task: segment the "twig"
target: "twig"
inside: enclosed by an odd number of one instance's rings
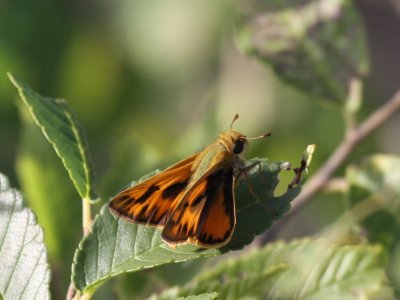
[[[277,238],[284,227],[301,209],[317,193],[327,185],[335,172],[358,144],[375,129],[376,129],[400,109],[400,88],[392,98],[373,113],[357,127],[355,124],[352,116],[345,115],[346,121],[346,134],[344,139],[325,163],[308,181],[297,198],[293,201],[292,208],[285,217],[276,222],[276,224],[259,239],[258,244],[262,245]],[[352,91],[350,91],[349,98],[353,97]]]
[[[292,208],[288,215],[292,217],[297,214],[301,207],[307,202],[319,191],[325,186],[332,176],[333,174],[349,155],[356,146],[367,136],[381,125],[389,118],[397,112],[400,108],[400,88],[391,99],[374,112],[357,127],[350,127],[344,139],[327,161],[307,182],[299,196],[295,200]]]
[[[87,236],[90,233],[92,221],[91,212],[91,206],[90,199],[86,198],[82,198],[82,215],[83,237]],[[68,288],[66,299],[71,300],[76,298],[81,299],[81,298],[77,293],[72,283],[73,282],[71,282]]]

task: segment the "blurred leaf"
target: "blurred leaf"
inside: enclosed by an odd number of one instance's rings
[[[143,299],[156,291],[162,290],[166,286],[164,282],[160,284],[160,280],[152,274],[148,273],[154,270],[145,270],[147,271],[140,272],[128,273],[122,274],[116,278],[115,292],[119,300],[126,300]]]
[[[207,260],[197,259],[199,260],[194,260],[180,263],[170,264],[166,264],[153,269],[149,269],[141,272],[126,273],[121,275],[116,278],[116,283],[115,290],[118,300],[125,300],[144,299],[157,292],[160,292],[168,287],[176,285],[184,285],[194,276],[198,274],[204,264]],[[97,291],[95,295],[99,294]]]
[[[400,156],[377,154],[363,160],[360,164],[349,166],[346,176],[351,186],[348,198],[352,205],[365,201],[369,201],[370,211],[362,223],[368,231],[368,236],[372,241],[381,243],[390,249],[394,242],[399,239],[400,227]]]
[[[212,291],[217,291],[217,292],[221,299],[242,299],[247,297],[259,299],[261,295],[265,294],[266,282],[270,281],[279,274],[284,271],[285,267],[284,265],[278,265],[270,268],[259,274],[254,274],[251,276],[246,276],[246,268],[240,271],[240,267],[234,269],[240,272],[228,274],[231,270],[228,268],[223,276],[221,273],[219,278],[215,278],[209,277],[203,282],[190,283],[191,287],[183,288],[184,289],[174,288],[170,289],[164,292],[158,297],[154,295],[148,299],[158,300],[179,299],[182,297],[185,299],[191,295],[196,295],[201,294],[203,290]],[[231,274],[233,278],[229,278]]]
[[[187,300],[208,300],[221,299],[218,293],[214,292],[197,294],[196,295],[184,296],[178,296],[179,289],[175,288],[177,289],[171,289],[167,290],[167,292],[160,297],[154,296],[153,296],[147,299],[152,300],[160,299],[165,300],[171,299]]]
[[[400,290],[400,270],[398,267],[400,260],[400,157],[392,155],[376,154],[361,162],[360,164],[349,167],[347,171],[347,178],[351,186],[348,197],[350,202],[353,206],[354,216],[355,219],[361,221],[362,226],[367,230],[367,235],[370,240],[374,242],[380,242],[383,246],[389,257],[389,273],[394,284],[399,292]],[[365,208],[362,210],[355,208],[361,204]]]
[[[390,290],[386,290],[387,286],[387,281],[382,265],[382,255],[381,248],[377,246],[357,245],[352,246],[333,244],[325,240],[302,239],[288,243],[278,242],[240,257],[235,257],[224,261],[212,268],[208,268],[184,287],[179,289],[173,289],[175,298],[169,296],[170,290],[153,299],[176,299],[177,297],[216,291],[221,299],[240,299],[245,298],[268,299],[372,299],[373,295],[382,289],[387,292],[386,296],[390,296]]]
[[[278,175],[281,170],[287,168],[287,163],[269,163],[263,160],[260,168],[255,168],[248,174],[249,182],[243,180],[237,189],[236,198],[237,224],[230,243],[220,249],[204,249],[191,245],[184,245],[173,249],[162,241],[159,230],[154,228],[135,224],[131,224],[115,217],[108,211],[108,205],[104,206],[94,222],[91,233],[83,239],[75,256],[72,276],[75,287],[87,294],[92,294],[98,285],[109,278],[125,272],[131,272],[168,263],[183,261],[203,257],[214,256],[229,250],[240,249],[251,242],[256,235],[261,233],[271,226],[273,222],[289,210],[290,202],[299,194],[301,187],[296,186],[277,198],[273,193],[278,183]],[[270,211],[265,210],[248,190],[249,183],[253,190],[267,207],[279,214],[279,216],[272,216]]]
[[[0,293],[7,299],[49,299],[49,282],[50,278],[47,260],[47,251],[43,242],[43,231],[37,224],[36,219],[31,210],[24,207],[22,196],[17,190],[10,188],[8,180],[4,175],[0,174],[0,264],[2,273],[0,277]]]
[[[301,1],[301,4],[287,1],[254,1],[252,7],[248,10],[238,26],[236,39],[239,46],[244,52],[270,64],[278,76],[314,97],[336,102],[344,102],[347,97],[350,80],[355,77],[362,77],[366,75],[368,70],[368,58],[363,26],[352,1],[346,0],[315,0]]]
[[[81,197],[93,200],[97,199],[92,180],[93,176],[93,170],[88,156],[86,140],[83,136],[83,132],[80,128],[72,112],[69,108],[65,100],[46,98],[41,96],[33,91],[25,84],[16,79],[13,75],[9,74],[10,79],[17,88],[21,98],[31,113],[35,121],[54,148],[58,155],[61,159]]]
[[[183,297],[182,300],[211,300],[218,299],[218,293],[212,292],[208,293],[205,293],[197,295],[187,296],[189,297]]]

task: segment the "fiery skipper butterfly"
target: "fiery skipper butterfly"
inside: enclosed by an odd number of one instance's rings
[[[239,118],[236,113],[228,131],[220,133],[216,141],[200,152],[185,159],[142,182],[119,193],[110,201],[109,208],[111,212],[129,222],[162,227],[162,238],[168,245],[173,246],[190,243],[206,248],[214,248],[222,246],[229,242],[236,224],[235,197],[235,189],[241,176],[255,165],[245,166],[245,162],[241,157],[248,140],[268,137],[270,133],[254,138],[248,138],[244,135],[232,129],[232,125]]]

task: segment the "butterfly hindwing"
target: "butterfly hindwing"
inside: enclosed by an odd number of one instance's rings
[[[196,238],[199,245],[206,246],[221,246],[227,243],[231,237],[235,226],[236,218],[235,213],[234,190],[234,178],[232,172],[232,169],[226,172],[221,175],[215,174],[222,177],[221,178],[222,183],[215,187],[216,191],[210,191],[209,201],[206,201],[202,214],[200,216],[200,229]]]
[[[197,155],[194,155],[176,164],[140,183],[121,192],[111,200],[109,207],[112,212],[117,215],[130,222],[142,223],[149,225],[164,225],[169,215],[175,208],[179,201],[176,201],[183,195],[192,173],[192,167]]]
[[[236,219],[235,215],[234,190],[234,181],[233,170],[230,165],[225,165],[216,168],[204,176],[198,183],[188,190],[167,221],[162,232],[162,237],[169,245],[176,245],[188,243],[193,243],[206,248],[221,246],[225,244],[229,241],[234,229]]]

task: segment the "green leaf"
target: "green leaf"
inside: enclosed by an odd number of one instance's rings
[[[193,276],[197,275],[207,261],[207,260],[198,259],[187,262],[171,264],[166,264],[153,269],[148,270],[145,272],[134,272],[122,274],[114,280],[114,291],[117,299],[122,300],[145,299],[154,293],[154,291],[160,291],[170,286],[178,285],[182,285],[188,282]]]
[[[376,154],[362,161],[361,163],[350,166],[347,170],[346,177],[350,185],[350,189],[348,199],[353,206],[357,204],[366,202],[370,209],[361,219],[363,225],[369,232],[369,238],[374,242],[379,242],[389,248],[399,239],[400,227],[400,157],[391,155]],[[355,218],[360,218],[356,214]]]
[[[248,181],[244,180],[238,185],[236,197],[237,224],[231,240],[226,246],[218,249],[204,249],[191,245],[184,245],[173,249],[164,243],[160,236],[160,230],[150,227],[129,223],[115,217],[109,212],[107,204],[104,206],[94,222],[91,233],[83,239],[75,256],[72,277],[75,287],[84,293],[92,294],[101,282],[120,273],[136,271],[157,266],[168,263],[184,261],[202,257],[214,256],[232,250],[242,248],[253,240],[254,236],[263,232],[276,220],[289,210],[290,203],[300,192],[301,186],[290,189],[281,196],[275,197],[273,193],[278,183],[278,175],[281,170],[287,168],[288,163],[275,163],[269,164],[266,160],[262,160],[259,168],[255,166],[248,175]],[[258,201],[249,190],[250,185],[258,197]],[[259,202],[260,201],[270,209],[266,210]],[[279,216],[273,215],[272,211],[276,212]]]
[[[0,294],[6,299],[49,299],[49,268],[47,262],[47,251],[43,241],[43,231],[37,224],[35,216],[30,209],[24,207],[22,196],[17,190],[10,188],[7,178],[0,173],[0,264],[1,268],[0,285]]]
[[[374,242],[378,242],[382,244],[389,257],[389,274],[397,290],[400,292],[400,271],[398,267],[400,260],[400,160],[400,156],[377,154],[363,160],[360,164],[349,166],[346,176],[350,184],[350,188],[348,199],[353,208],[353,215],[355,220],[360,222],[363,228],[367,230],[367,237]]]
[[[288,243],[282,242],[277,242],[257,251],[223,261],[214,267],[208,268],[184,287],[174,291],[175,298],[179,297],[209,292],[218,292],[220,299],[240,299],[245,298],[266,299],[371,299],[374,294],[386,290],[386,296],[393,295],[387,290],[387,280],[382,265],[382,252],[380,246],[360,245],[342,245],[334,244],[326,240],[318,240],[304,239]],[[155,299],[169,299],[168,295],[172,291],[168,290]]]
[[[247,11],[238,25],[236,37],[238,46],[247,54],[255,57],[271,65],[277,75],[287,82],[318,99],[320,98],[334,102],[344,102],[347,98],[350,79],[364,77],[368,71],[368,58],[366,40],[362,23],[354,5],[351,0],[326,0],[304,1],[297,3],[288,0],[276,1],[254,1],[247,5]]]
[[[17,88],[22,100],[28,108],[38,126],[40,127],[48,140],[53,146],[56,152],[61,159],[81,197],[87,199],[96,200],[97,196],[94,190],[93,183],[93,169],[91,165],[87,149],[87,144],[82,130],[65,100],[61,99],[53,99],[44,97],[36,93],[27,85],[15,78],[12,74],[8,74],[11,81]]]

